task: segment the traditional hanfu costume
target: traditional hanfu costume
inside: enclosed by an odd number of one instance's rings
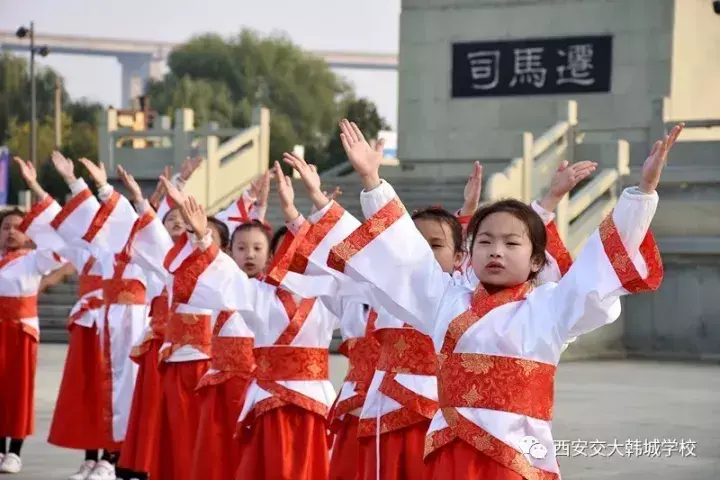
[[[17,442],[21,441],[34,432],[34,400],[35,378],[37,363],[37,347],[39,336],[37,294],[43,276],[63,265],[64,260],[52,251],[40,249],[34,250],[21,249],[9,251],[5,251],[0,254],[0,386],[0,438],[4,443],[7,436]],[[19,229],[26,229],[23,224],[29,223],[33,217],[32,212],[27,214]]]
[[[123,253],[137,217],[129,202],[108,185],[100,189],[99,195],[103,203],[98,209],[84,181],[80,179],[70,186],[73,196],[58,216],[69,210],[83,212],[75,215],[94,214],[90,226],[84,233],[66,220],[57,227],[57,232],[70,243],[81,240],[86,243],[100,264],[103,280],[103,294],[104,310],[100,327],[101,345],[106,376],[102,386],[105,393],[105,410],[104,419],[115,443],[115,451],[119,452],[120,443],[124,440],[127,428],[137,372],[137,366],[130,358],[131,349],[139,340],[148,322],[148,305],[147,298],[148,286],[157,290],[158,284],[137,265],[130,263],[128,255]]]
[[[329,265],[359,282],[365,282],[373,286],[374,301],[432,338],[438,357],[438,411],[433,418],[425,445],[426,464],[431,478],[559,479],[551,428],[555,369],[566,342],[613,321],[620,313],[619,296],[657,288],[662,278],[662,267],[659,254],[648,228],[657,206],[657,194],[647,195],[634,188],[624,191],[614,211],[591,237],[580,255],[561,280],[535,287],[529,282],[490,295],[481,285],[474,291],[457,283],[441,271],[427,243],[419,233],[390,185],[384,181],[378,188],[361,194],[362,207],[367,220],[343,241],[333,248],[327,260]],[[523,446],[524,437],[534,437],[540,446],[530,453]]]
[[[240,312],[254,333],[256,369],[240,416],[241,456],[236,479],[260,478],[312,480],[328,478],[328,459],[326,416],[336,395],[329,381],[329,345],[338,320],[324,304],[313,299],[300,299],[268,282],[250,279],[240,270],[232,259],[223,253],[207,237],[200,242],[197,263],[181,265],[174,275],[184,277],[191,275],[194,280],[192,287],[183,291],[177,300],[201,307]],[[289,225],[290,232],[299,236],[304,234],[303,229]],[[288,266],[278,265],[277,270],[286,270]]]
[[[431,338],[379,307],[374,323],[374,337],[380,342],[380,352],[377,367],[363,404],[358,427],[359,449],[359,479],[381,478],[386,479],[420,478],[427,474],[423,461],[426,433],[438,407],[435,353]],[[332,273],[325,264],[331,246],[360,226],[359,222],[341,208],[339,204],[333,202],[310,218],[314,224],[297,250],[283,285],[298,293],[313,294],[324,298],[336,296],[336,290],[320,291],[328,280],[316,278]],[[542,272],[543,281],[558,280],[572,262],[552,221],[552,214],[533,203],[533,208],[543,217],[549,239],[547,251],[548,265]],[[468,273],[454,272],[451,281],[458,285],[476,286],[477,279]],[[296,273],[308,276],[305,282],[292,276]],[[460,219],[465,225],[468,221],[468,217]]]

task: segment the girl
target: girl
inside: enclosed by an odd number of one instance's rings
[[[143,335],[141,342],[132,348],[131,359],[139,366],[132,403],[128,429],[116,470],[116,477],[124,480],[137,479],[157,478],[159,474],[157,457],[159,424],[161,417],[161,388],[162,382],[158,365],[159,352],[164,340],[166,327],[169,315],[169,302],[167,289],[163,288],[161,294],[153,298],[150,304],[150,323]],[[177,208],[171,208],[165,195],[158,199],[158,217],[163,219],[163,226],[174,241],[180,238],[186,232],[186,226]],[[173,177],[173,184],[181,189],[201,163],[199,159],[192,160],[187,158],[181,166],[181,172]],[[142,193],[133,177],[121,169],[120,176],[135,205],[143,203]],[[145,219],[141,216],[133,227],[135,230],[141,227]],[[163,185],[159,182],[155,192],[163,192]]]
[[[376,301],[432,337],[438,357],[438,392],[440,408],[429,429],[425,454],[431,478],[479,478],[512,479],[560,478],[550,429],[554,372],[565,341],[598,328],[619,316],[619,296],[657,288],[662,278],[662,264],[651,234],[646,234],[657,204],[656,189],[667,154],[683,127],[678,125],[663,141],[657,142],[643,167],[641,186],[624,191],[613,214],[603,222],[562,280],[533,288],[533,281],[545,262],[546,235],[540,216],[518,201],[508,200],[489,205],[476,212],[467,232],[471,241],[471,265],[480,283],[475,291],[453,284],[439,267],[423,238],[418,234],[391,187],[378,177],[379,158],[354,124],[343,121],[341,140],[351,162],[363,180],[362,206],[368,220],[332,250],[327,263],[357,280],[373,285]],[[524,437],[538,439],[533,455],[525,455]],[[560,198],[552,198],[541,206],[551,211]],[[389,275],[381,265],[393,265],[394,275]]]
[[[179,277],[174,274],[178,266],[186,262],[193,264],[197,258],[191,257],[192,247],[189,235],[183,234],[175,243],[156,218],[145,201],[137,207],[147,220],[137,226],[130,248],[130,256],[142,262],[163,278],[169,293],[171,308],[164,342],[160,350],[162,365],[162,414],[159,437],[159,467],[162,475],[178,479],[194,478],[194,469],[204,475],[209,471],[228,468],[221,464],[208,466],[208,456],[198,456],[198,467],[194,465],[193,459],[201,413],[200,399],[195,394],[196,388],[210,366],[213,325],[232,333],[236,320],[232,314],[192,307],[179,300],[179,295],[194,282],[189,275]],[[209,218],[211,237],[216,246],[226,249],[229,241],[228,231],[225,223]],[[175,193],[175,188],[168,183]]]
[[[438,408],[433,345],[430,338],[381,309],[376,321],[376,337],[382,342],[378,368],[362,410],[358,435],[360,439],[360,478],[415,478],[426,474],[422,459],[427,429]],[[442,208],[432,207],[414,213],[412,217],[415,226],[431,247],[435,259],[442,270],[449,274],[456,273],[464,258],[463,246],[465,241],[460,220]],[[322,259],[327,258],[328,245],[318,249],[324,235],[323,229],[342,229],[339,216],[329,214],[333,207],[319,203],[314,206],[326,213],[312,228],[306,239],[315,239],[315,243],[306,242],[296,250],[304,257],[292,261],[293,265],[307,264],[311,257]],[[477,162],[465,188],[465,202],[459,214],[466,217],[474,212],[479,202],[482,170]],[[287,154],[286,159],[299,173],[306,185],[315,183],[313,170],[300,158]],[[582,162],[574,168],[581,171],[576,180],[586,177],[595,167],[591,162]],[[563,195],[577,183],[563,181],[553,189],[556,194]],[[559,241],[559,247],[546,254],[561,257],[568,253]],[[460,274],[453,279],[459,284],[470,284],[469,280]],[[556,176],[555,185],[571,171],[563,173],[564,165]],[[311,198],[322,198],[311,192]],[[548,231],[553,230],[548,223]]]
[[[30,239],[23,232],[24,215],[18,210],[11,210],[0,215],[0,386],[0,454],[1,458],[0,473],[19,473],[23,467],[20,456],[24,439],[34,431],[34,390],[39,330],[37,314],[37,293],[44,275],[61,267],[64,262],[50,250],[32,250]],[[7,444],[8,436],[10,440],[9,451]],[[26,218],[30,221],[30,212]]]
[[[60,208],[38,183],[35,168],[31,163],[14,158],[26,183],[40,201],[34,204],[23,225],[25,233],[41,248],[52,249],[70,262],[80,274],[79,279],[80,298],[71,311],[68,326],[70,336],[65,366],[52,420],[48,439],[49,443],[67,448],[85,450],[85,459],[77,473],[70,476],[68,480],[84,480],[91,474],[99,460],[99,450],[113,446],[101,422],[103,402],[99,387],[103,379],[101,351],[96,323],[102,318],[98,315],[102,309],[102,278],[99,264],[89,250],[79,245],[67,245],[56,233],[51,223]],[[92,218],[88,216],[82,225],[75,219],[68,219],[84,231],[88,229]]]
[[[98,166],[85,159],[80,159],[96,183],[102,204],[95,212],[89,228],[85,232],[71,225],[64,225],[56,230],[69,242],[82,242],[90,247],[101,266],[103,281],[103,292],[104,310],[100,330],[105,375],[112,378],[104,383],[105,412],[103,418],[115,444],[113,454],[98,462],[89,480],[103,480],[115,477],[115,466],[128,424],[138,366],[130,358],[131,349],[139,340],[147,324],[148,311],[147,298],[152,298],[160,293],[160,283],[137,265],[131,263],[125,252],[137,215],[128,201],[107,184],[107,176],[102,165]],[[73,163],[56,152],[51,156],[55,167],[70,187],[73,197],[62,210],[93,212],[91,206],[86,200],[92,196],[82,180],[75,180]]]
[[[227,256],[211,245],[206,234],[205,217],[201,207],[191,198],[183,203],[182,210],[186,220],[193,228],[199,245],[197,267],[182,265],[175,275],[193,275],[194,287],[184,292],[182,300],[201,307],[240,311],[255,333],[255,355],[257,367],[240,417],[242,442],[240,463],[236,478],[268,478],[310,480],[327,478],[328,470],[325,418],[335,395],[328,378],[328,347],[338,320],[323,304],[312,299],[300,299],[269,283],[251,279]],[[280,200],[291,232],[302,219],[292,203],[292,189],[286,189]],[[280,185],[289,186],[291,181],[280,172],[277,176]],[[288,268],[279,263],[271,282],[278,283],[278,272]],[[297,236],[303,235],[306,228],[303,221]],[[276,173],[281,169],[276,162]]]
[[[200,417],[191,470],[191,479],[225,480],[232,478],[236,473],[240,459],[239,445],[233,437],[255,364],[253,355],[254,335],[242,318],[237,312],[222,312],[212,326],[211,357],[210,368],[200,380],[197,389],[200,396]],[[266,172],[245,191],[239,200],[214,218],[223,220],[232,232],[228,250],[238,266],[252,279],[262,275],[270,255],[267,229],[262,223],[267,206],[270,172]],[[208,468],[208,459],[212,459],[212,467]]]

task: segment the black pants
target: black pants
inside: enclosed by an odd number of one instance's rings
[[[16,439],[10,438],[9,450],[8,452],[7,442],[8,438],[3,436],[0,440],[0,454],[12,453],[20,456],[21,451],[24,440],[22,439]]]

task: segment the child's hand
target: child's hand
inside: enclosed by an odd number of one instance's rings
[[[669,151],[675,143],[685,124],[682,123],[675,126],[667,136],[662,140],[657,141],[653,146],[650,155],[645,161],[642,170],[642,179],[639,187],[642,192],[650,194],[655,192],[656,188],[659,183],[662,172],[667,160],[667,155]]]
[[[205,212],[204,207],[197,202],[194,197],[190,196],[180,206],[180,212],[187,225],[191,227],[198,239],[204,238],[207,233],[207,216]]]
[[[464,203],[460,213],[461,216],[472,216],[479,206],[482,188],[482,176],[483,170],[481,165],[476,161],[474,164],[472,173],[468,179],[464,192]]]
[[[567,194],[581,181],[588,177],[597,168],[597,163],[588,161],[583,161],[570,165],[567,160],[563,160],[558,167],[551,181],[549,192],[540,203],[541,207],[548,211],[554,211],[557,206],[564,197]]]
[[[384,140],[379,140],[374,148],[369,144],[356,124],[344,119],[339,124],[341,131],[341,142],[350,162],[353,166],[356,172],[361,176],[365,190],[368,191],[374,189],[380,184],[379,169],[383,156],[382,152],[384,145]]]
[[[180,191],[164,176],[160,176],[159,180],[163,187],[167,195],[176,205],[180,206],[187,201],[187,197],[184,193]]]
[[[321,210],[330,202],[321,190],[321,182],[315,166],[307,164],[303,158],[293,153],[284,153],[283,158],[284,162],[292,167],[300,176],[306,189],[308,195],[316,209]]]
[[[75,182],[76,178],[74,174],[74,165],[72,161],[64,157],[61,153],[57,151],[53,151],[51,158],[51,160],[56,170],[67,184],[69,185]]]
[[[188,181],[192,175],[202,163],[203,159],[198,156],[193,158],[187,157],[184,161],[181,166],[180,173],[180,177],[184,183],[185,182]],[[171,178],[168,175],[167,178]]]
[[[102,162],[97,165],[85,158],[80,158],[78,161],[84,165],[98,188],[101,188],[107,185],[107,174],[104,166]]]
[[[125,171],[121,165],[117,165],[117,171],[118,175],[130,194],[132,202],[137,205],[143,202],[144,198],[140,187],[132,175]]]

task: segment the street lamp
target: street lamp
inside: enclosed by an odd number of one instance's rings
[[[37,54],[43,57],[48,56],[49,50],[47,46],[35,47],[35,40],[34,22],[30,22],[30,29],[23,26],[19,27],[16,32],[16,36],[21,39],[29,36],[30,44],[30,67],[31,89],[31,137],[30,152],[31,162],[35,165],[37,164],[36,153],[37,148],[36,101],[35,54]]]

